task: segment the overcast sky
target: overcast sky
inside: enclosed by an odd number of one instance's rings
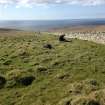
[[[6,20],[4,19],[11,20],[28,20],[26,19],[30,20],[32,19],[37,20],[52,19],[50,20],[61,19],[72,19],[89,18],[105,18],[105,0],[0,0],[0,20]]]

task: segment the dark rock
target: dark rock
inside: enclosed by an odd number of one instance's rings
[[[100,103],[96,101],[92,100],[90,101],[89,101],[87,105],[100,105]]]
[[[60,41],[65,41],[65,37],[64,39],[65,35],[65,34],[62,35],[60,35],[59,40]]]
[[[0,76],[0,89],[3,88],[6,83],[6,79],[4,77]]]
[[[59,36],[59,41],[62,42],[71,42],[65,39],[65,34]]]
[[[23,77],[17,80],[18,83],[22,85],[27,86],[32,84],[33,80],[35,80],[35,77],[31,76],[26,76],[28,77]]]
[[[53,48],[51,44],[48,44],[44,45],[44,48],[52,49]]]

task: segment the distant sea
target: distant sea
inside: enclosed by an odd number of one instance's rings
[[[51,29],[61,28],[66,27],[79,26],[83,25],[81,26],[85,25],[83,26],[96,25],[105,25],[105,19],[73,19],[69,20],[1,20],[0,23],[0,28],[4,28],[15,29],[23,30],[34,31],[47,31]]]

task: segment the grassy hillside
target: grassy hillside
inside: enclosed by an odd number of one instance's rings
[[[97,44],[91,42],[74,39],[70,42],[59,42],[57,36],[42,34],[40,35],[36,33],[36,34],[32,32],[8,32],[6,33],[0,33],[0,105],[104,105],[105,103],[105,45]],[[53,48],[51,49],[45,48],[43,47],[47,44],[51,44]]]

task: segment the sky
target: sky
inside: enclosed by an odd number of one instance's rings
[[[85,19],[96,18],[105,18],[105,0],[0,0],[0,20],[49,20],[66,19],[81,19],[87,18]]]

